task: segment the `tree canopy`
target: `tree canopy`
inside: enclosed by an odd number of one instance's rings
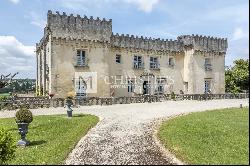
[[[12,80],[18,73],[19,72],[16,73],[12,75],[11,74],[11,73],[7,75],[5,75],[1,74],[0,79],[0,89],[4,88],[5,87],[6,87],[11,84]]]
[[[249,60],[239,59],[240,60],[236,60],[233,62],[233,66],[230,66],[226,67],[225,75],[226,91],[226,92],[237,93],[242,92],[245,90],[249,90],[248,83],[249,85]]]

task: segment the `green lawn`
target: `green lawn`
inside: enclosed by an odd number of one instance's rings
[[[11,94],[7,93],[0,93],[0,97],[9,96]]]
[[[24,148],[18,147],[16,153],[16,157],[11,161],[7,164],[61,164],[80,139],[80,138],[86,134],[89,129],[96,125],[99,120],[97,116],[79,114],[81,115],[74,115],[74,117],[70,119],[65,116],[67,115],[43,116],[36,116],[32,122],[29,127],[29,132],[27,135],[27,139],[31,142],[30,146]],[[17,142],[20,138],[14,118],[9,118],[7,119],[0,119],[0,126],[3,126],[10,131],[13,135]]]
[[[166,121],[162,124],[158,133],[158,136],[167,149],[177,156],[176,157],[189,164],[249,164],[249,108],[231,108],[233,109],[228,109],[209,111],[204,112],[194,113],[184,116],[182,116]]]

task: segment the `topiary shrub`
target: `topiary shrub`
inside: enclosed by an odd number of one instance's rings
[[[2,128],[0,128],[0,165],[4,165],[7,161],[13,159],[15,155],[14,155],[16,148],[14,140],[10,134],[10,133],[5,130]]]
[[[31,123],[33,121],[33,117],[32,113],[29,109],[25,108],[22,108],[16,112],[15,119],[17,123]]]

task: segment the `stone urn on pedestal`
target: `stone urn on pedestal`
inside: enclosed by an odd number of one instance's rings
[[[28,132],[28,128],[29,124],[33,121],[33,116],[31,111],[26,108],[22,108],[16,112],[15,118],[18,128],[20,136],[21,134],[21,139],[19,140],[17,144],[20,146],[25,146],[29,145],[29,141],[26,139],[26,135]]]
[[[65,105],[67,110],[67,115],[68,117],[72,117],[72,113],[73,111],[71,107],[73,106],[73,100],[72,102],[73,98],[72,97],[68,97],[67,96]]]

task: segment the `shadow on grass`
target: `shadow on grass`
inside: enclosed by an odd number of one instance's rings
[[[84,117],[88,115],[85,114],[75,114],[77,115],[73,115],[73,117]]]
[[[33,146],[40,145],[46,143],[46,141],[42,140],[38,140],[40,141],[31,141],[29,145],[29,146]]]

